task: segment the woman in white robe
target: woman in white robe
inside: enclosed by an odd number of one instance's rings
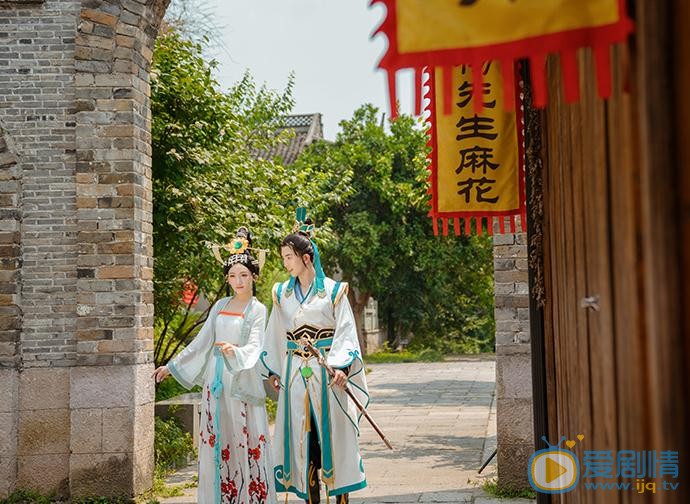
[[[348,502],[348,493],[367,487],[364,468],[358,444],[360,414],[342,387],[347,383],[363,405],[368,404],[369,397],[353,313],[347,298],[347,284],[333,281],[323,275],[316,247],[303,232],[287,236],[281,248],[284,264],[292,276],[289,281],[275,285],[273,289],[273,307],[269,320],[261,361],[275,388],[280,389],[274,442],[276,490],[292,492],[308,502],[318,503],[320,497],[317,470],[321,470],[321,476],[328,496],[337,496],[337,503]],[[314,357],[309,355],[299,343],[301,338],[307,338],[326,358],[329,365],[338,370],[333,381]]]
[[[250,236],[246,228],[239,228],[238,237],[232,245],[234,253],[224,262],[224,273],[235,295],[222,298],[214,304],[204,325],[191,343],[165,366],[158,368],[153,374],[158,382],[170,374],[187,389],[197,385],[202,387],[202,393],[199,452],[198,502],[202,504],[239,504],[272,503],[276,502],[272,458],[263,384],[256,367],[263,340],[267,309],[253,295],[253,283],[259,272],[258,262],[249,253]]]

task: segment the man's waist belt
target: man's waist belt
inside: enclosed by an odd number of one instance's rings
[[[303,337],[313,343],[323,339],[332,338],[335,332],[333,328],[318,328],[305,324],[292,331],[288,331],[287,334],[288,340],[293,341],[300,341]]]
[[[331,350],[330,349],[335,331],[331,328],[318,328],[307,325],[302,325],[294,330],[287,332],[287,347],[288,351],[302,357],[307,358],[312,356],[309,351],[302,347],[299,343],[303,338],[309,341],[315,348],[325,351]]]

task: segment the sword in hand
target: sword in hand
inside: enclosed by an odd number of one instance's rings
[[[344,388],[345,391],[358,409],[371,425],[389,449],[393,450],[392,446],[380,428],[361,403],[356,397],[348,385],[346,384]],[[335,370],[329,365],[327,363],[324,357],[318,349],[314,347],[312,343],[305,338],[302,338],[299,343],[311,354],[315,357],[319,365],[325,369],[332,379],[335,375]]]

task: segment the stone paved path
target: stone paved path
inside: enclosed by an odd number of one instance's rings
[[[468,357],[439,363],[381,364],[369,365],[370,372],[367,376],[372,400],[369,411],[394,446],[395,451],[389,451],[379,439],[374,430],[363,421],[360,440],[369,486],[351,496],[351,502],[368,504],[424,502],[491,504],[496,503],[531,503],[525,499],[499,500],[487,496],[481,488],[482,482],[496,476],[495,459],[479,476],[476,471],[494,450],[496,441],[495,394],[495,368],[493,360],[485,357]],[[196,502],[194,489],[189,489],[184,497],[161,499],[162,504],[184,504]],[[189,480],[196,470],[195,466],[172,477],[169,483],[173,484]],[[302,502],[290,497],[290,503]],[[285,502],[282,494],[278,502]]]

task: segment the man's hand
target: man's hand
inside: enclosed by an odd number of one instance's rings
[[[220,348],[221,351],[226,355],[233,356],[235,351],[235,346],[229,343],[225,342],[221,342],[219,343],[215,343],[214,345]]]
[[[273,375],[269,377],[269,381],[271,385],[278,394],[280,391],[280,379],[277,375]]]
[[[331,385],[334,385],[344,390],[348,380],[346,374],[341,370],[335,368],[334,375],[331,381]]]
[[[166,377],[170,375],[170,371],[168,370],[167,366],[159,366],[154,372],[152,376],[155,380],[156,383],[159,383],[165,379]]]

